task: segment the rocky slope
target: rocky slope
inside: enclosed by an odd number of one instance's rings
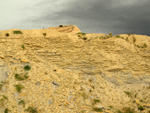
[[[16,29],[0,31],[0,113],[8,112],[13,113],[37,113],[93,113],[97,112],[106,113],[150,113],[150,37],[148,36],[131,34],[124,34],[113,36],[111,33],[107,35],[106,34],[96,33],[86,34],[81,32],[75,25],[68,25],[70,26],[52,27],[46,29],[34,30],[20,30]]]

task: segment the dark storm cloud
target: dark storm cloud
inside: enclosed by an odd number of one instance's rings
[[[49,0],[46,0],[35,6],[37,7],[41,7],[42,11],[42,12],[39,16],[39,17],[27,21],[30,21],[37,24],[40,23],[46,23],[42,25],[48,25],[45,27],[50,27],[51,25],[56,26],[60,24],[71,24],[76,25],[80,28],[82,32],[95,33],[107,33],[111,32],[115,34],[127,33],[131,33],[142,34],[150,35],[150,5],[150,1],[148,0],[141,0],[143,1],[135,0],[125,0],[127,1],[121,0],[73,0],[69,2],[63,2],[59,4],[59,3],[54,5],[54,7],[49,7],[51,3],[50,4]],[[44,9],[45,6],[45,11]]]

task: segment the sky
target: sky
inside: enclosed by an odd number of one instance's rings
[[[125,34],[130,33],[148,35],[150,36],[150,0],[0,0],[0,30],[15,29],[40,29],[59,26],[60,25],[76,25],[82,32],[89,33],[102,33]]]

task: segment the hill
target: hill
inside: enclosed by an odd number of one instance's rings
[[[8,110],[13,113],[23,113],[27,112],[32,113],[55,113],[93,113],[97,112],[108,113],[129,113],[129,111],[133,111],[133,113],[150,113],[150,44],[150,36],[131,34],[123,34],[117,35],[97,33],[82,33],[78,27],[74,25],[65,26],[51,27],[46,29],[32,30],[25,30],[13,29],[0,31],[0,113],[3,113]]]

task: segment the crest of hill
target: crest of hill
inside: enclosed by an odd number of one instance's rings
[[[68,33],[76,33],[81,32],[79,28],[75,25],[69,25],[63,26],[63,25],[60,27],[61,26],[57,27],[52,27],[48,28],[51,29],[55,30],[59,32]]]

